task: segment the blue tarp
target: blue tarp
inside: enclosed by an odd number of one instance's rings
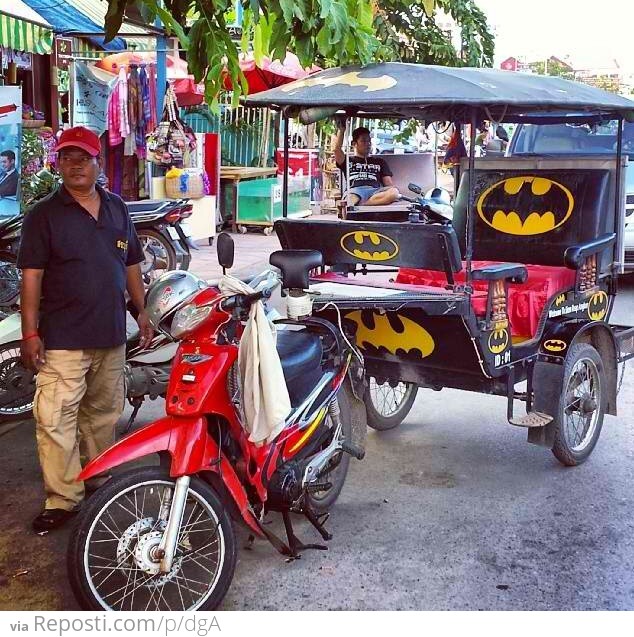
[[[103,32],[105,25],[98,25],[74,7],[64,2],[51,2],[51,0],[24,0],[22,1],[51,24],[56,34],[71,36],[77,33],[88,33]],[[116,38],[108,43],[104,43],[104,37],[88,36],[86,38],[101,49],[108,51],[121,51],[127,49],[125,41],[121,38]]]

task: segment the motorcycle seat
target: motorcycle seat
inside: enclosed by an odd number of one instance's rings
[[[297,407],[315,387],[322,375],[321,363],[322,355],[322,347],[320,337],[307,331],[279,330],[277,334],[277,349],[281,362],[292,406]]]

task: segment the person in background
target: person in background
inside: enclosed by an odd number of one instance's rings
[[[369,130],[364,127],[359,127],[352,132],[352,142],[355,153],[347,160],[350,172],[349,179],[349,190],[347,194],[348,205],[387,205],[398,200],[400,196],[398,189],[394,187],[392,180],[392,174],[386,161],[379,157],[370,157],[371,151],[371,138]],[[345,181],[346,157],[342,148],[346,122],[339,119],[337,135],[335,142],[334,153],[337,167],[342,171]]]
[[[100,142],[98,136],[84,127],[75,127],[64,131],[56,148],[57,166],[64,182],[57,190],[36,204],[25,218],[17,264],[22,271],[21,304],[22,335],[21,352],[24,365],[37,373],[34,406],[37,442],[46,495],[44,508],[31,524],[36,532],[50,531],[66,523],[77,511],[87,489],[98,486],[75,481],[81,470],[81,455],[90,461],[113,443],[115,425],[123,410],[126,327],[126,290],[139,313],[137,321],[141,332],[141,346],[148,344],[153,334],[144,306],[144,290],[139,263],[144,259],[141,246],[125,205],[120,198],[98,186]]]
[[[2,176],[0,179],[0,197],[15,197],[17,194],[19,176],[16,169],[16,159],[15,152],[11,150],[5,150],[0,153],[0,169]]]

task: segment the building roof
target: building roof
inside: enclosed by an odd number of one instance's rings
[[[50,23],[46,19],[20,0],[12,0],[11,6],[4,5],[0,10],[0,45],[13,49],[38,54],[48,54],[52,51],[53,35]]]
[[[103,0],[68,0],[53,2],[49,0],[24,0],[25,4],[50,22],[55,33],[70,35],[103,33],[108,3]],[[118,51],[125,50],[129,44],[147,44],[148,38],[133,38],[156,30],[123,22],[118,35],[126,37],[117,37],[106,44],[103,36],[93,35],[81,36],[103,49],[109,51]]]
[[[13,0],[0,10],[1,13],[33,23],[41,26],[50,28],[51,24],[46,21],[45,18],[31,8],[21,0]]]

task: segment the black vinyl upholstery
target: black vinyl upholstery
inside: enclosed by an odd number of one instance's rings
[[[525,170],[517,168],[517,162],[513,162],[513,169],[503,170],[476,166],[474,208],[475,230],[474,234],[473,259],[485,261],[507,261],[517,263],[554,266],[564,266],[564,252],[571,246],[582,244],[614,231],[614,200],[611,170],[587,168],[579,169],[546,169],[529,166]],[[492,218],[500,209],[505,215],[514,210],[523,221],[532,213],[545,213],[551,206],[557,215],[561,213],[562,201],[567,205],[565,191],[571,194],[570,213],[565,222],[555,221],[559,225],[547,231],[533,234],[514,233],[497,229],[492,226]],[[453,224],[457,234],[462,255],[465,255],[467,224],[468,177],[465,172],[462,177],[454,208]],[[534,194],[531,190],[531,184],[536,178],[554,184],[546,195]],[[506,193],[504,182],[508,180],[526,178],[526,185],[517,193]],[[608,249],[603,260],[603,268],[613,259]],[[486,199],[497,188],[498,193],[490,200]]]
[[[321,364],[322,348],[320,337],[307,331],[278,330],[277,335],[277,349],[281,362],[291,401],[293,407],[297,407],[316,386],[322,374]]]

